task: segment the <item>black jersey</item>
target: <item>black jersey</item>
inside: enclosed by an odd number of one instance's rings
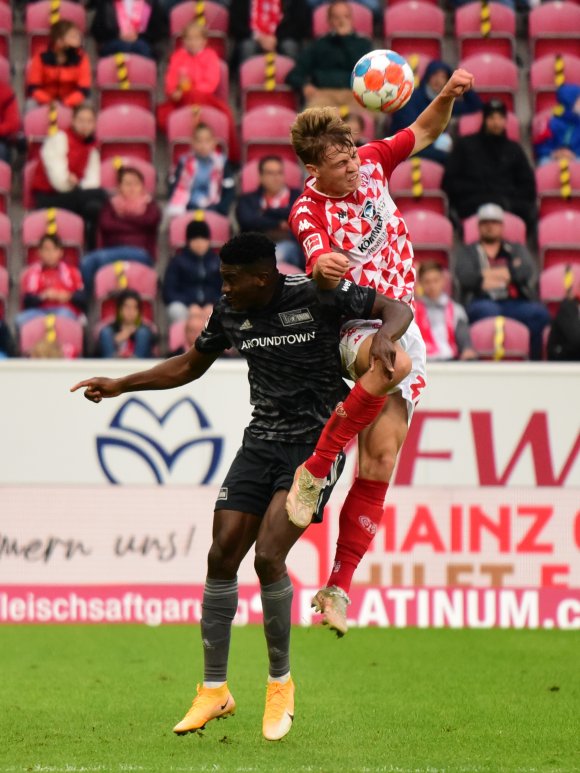
[[[233,310],[223,296],[218,302],[206,326],[194,346],[201,353],[215,353],[234,346],[247,361],[251,403],[254,407],[248,431],[256,438],[286,442],[315,442],[335,406],[349,391],[342,378],[339,348],[339,334],[342,320],[346,318],[368,318],[375,300],[375,291],[344,280],[333,290],[320,290],[315,283],[304,275],[281,276],[271,303],[258,310],[240,312]]]

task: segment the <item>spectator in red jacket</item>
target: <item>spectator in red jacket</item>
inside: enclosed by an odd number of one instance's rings
[[[51,26],[48,49],[36,54],[29,63],[27,74],[27,108],[55,102],[59,102],[68,107],[74,107],[84,102],[89,95],[92,81],[90,61],[86,53],[81,48],[81,33],[78,27],[70,21],[60,20]]]
[[[45,234],[40,241],[38,252],[40,260],[26,269],[21,280],[22,301],[24,310],[16,316],[16,323],[19,328],[28,321],[38,316],[53,314],[77,319],[83,311],[85,300],[82,278],[78,269],[65,263],[63,259],[64,252],[62,243],[59,237],[55,235]]]
[[[18,103],[14,92],[10,85],[4,83],[0,83],[0,160],[10,163],[10,146],[19,130],[21,125]]]
[[[102,247],[85,255],[81,263],[81,272],[87,293],[91,293],[95,274],[102,266],[118,261],[134,261],[147,265],[152,265],[156,255],[157,234],[161,218],[161,211],[157,204],[146,191],[143,175],[138,169],[128,166],[120,169],[117,176],[118,186],[117,192],[104,204],[99,216],[98,233]]]

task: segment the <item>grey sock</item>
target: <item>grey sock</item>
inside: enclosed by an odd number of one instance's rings
[[[231,629],[232,622],[237,610],[238,602],[238,587],[237,578],[233,580],[216,580],[207,578],[205,585],[202,607],[201,632],[204,651],[204,681],[210,681],[221,682],[226,681]]]
[[[261,595],[264,623],[264,630],[267,642],[270,666],[269,671],[271,677],[282,677],[290,671],[289,656],[289,651],[291,620],[291,611],[293,592],[293,588],[290,578],[286,575],[279,581],[275,583],[261,586]]]

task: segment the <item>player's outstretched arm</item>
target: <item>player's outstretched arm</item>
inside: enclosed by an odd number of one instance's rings
[[[116,379],[101,377],[95,377],[84,380],[71,387],[70,391],[74,392],[85,387],[84,397],[93,402],[98,403],[104,398],[116,397],[126,392],[169,389],[186,384],[201,377],[209,368],[220,353],[205,354],[197,351],[193,346],[188,352],[166,360],[150,369]]]
[[[415,136],[415,142],[413,153],[418,153],[437,139],[447,126],[451,117],[454,100],[473,87],[474,75],[463,69],[456,69],[441,91],[410,126]]]
[[[370,351],[370,369],[374,369],[374,362],[379,361],[382,365],[389,380],[393,378],[397,351],[395,343],[405,332],[413,319],[413,313],[408,304],[377,294],[375,300],[372,311],[374,318],[382,319],[383,323],[372,340]]]

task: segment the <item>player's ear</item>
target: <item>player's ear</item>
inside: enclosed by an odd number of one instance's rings
[[[309,175],[318,178],[320,174],[318,166],[311,164],[305,164],[305,167]]]

